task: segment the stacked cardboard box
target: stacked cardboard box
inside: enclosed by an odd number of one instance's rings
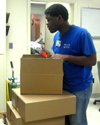
[[[20,92],[20,88],[17,88],[12,90],[12,102],[7,102],[7,121],[12,125],[65,125],[65,117],[63,116],[73,114],[75,113],[75,109],[76,103],[75,105],[76,100],[75,96],[70,93],[64,90],[62,95],[21,95]]]
[[[6,125],[11,125],[9,122],[8,118],[6,118]]]
[[[49,58],[44,58],[43,56],[39,55],[23,55],[23,57],[21,59],[21,69],[20,74],[21,94],[62,94],[63,82],[63,60],[61,59],[52,59],[48,57]]]
[[[6,124],[9,125],[64,125],[65,120],[64,122],[64,116],[62,117],[54,118],[43,120],[33,121],[29,122],[25,122],[19,114],[14,108],[12,105],[12,102],[7,102],[7,115]]]
[[[8,125],[65,125],[65,115],[67,115],[74,114],[76,109],[76,97],[72,94],[66,91],[63,91],[62,86],[63,73],[62,68],[62,60],[58,59],[55,60],[48,58],[45,59],[38,55],[37,56],[31,55],[24,55],[21,59],[21,71],[20,75],[21,79],[21,88],[12,89],[12,102],[7,102],[7,117],[6,121]]]

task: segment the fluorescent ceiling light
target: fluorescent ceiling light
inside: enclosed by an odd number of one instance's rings
[[[32,1],[29,3],[38,4],[46,4],[46,2],[40,2]]]

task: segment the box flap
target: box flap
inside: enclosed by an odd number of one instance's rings
[[[63,74],[63,60],[61,59],[57,59],[45,58],[39,55],[23,55],[23,57],[21,59],[21,74]]]
[[[25,54],[21,57],[24,58],[46,58],[42,55],[39,55],[31,54]],[[47,53],[47,58],[50,58],[52,56],[48,54]]]

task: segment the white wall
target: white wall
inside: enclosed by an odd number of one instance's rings
[[[6,22],[6,0],[2,0],[4,1],[1,1],[0,6],[0,112],[6,111],[6,73],[5,75],[6,69],[6,62],[5,58],[6,52],[5,53],[6,39],[6,26],[5,28]]]
[[[39,14],[43,15],[45,10],[45,4],[31,4],[31,14],[36,14],[39,15],[37,14],[41,15]]]
[[[15,74],[15,76],[19,76],[20,74],[20,59],[23,54],[27,54],[28,52],[28,43],[30,40],[28,42],[28,3],[29,5],[28,0],[7,0],[7,4],[6,11],[10,13],[9,21],[8,23],[10,26],[9,33],[7,37],[6,36],[6,41],[7,45],[6,48],[7,56],[6,61],[7,65],[6,76],[9,77],[7,76],[12,76],[12,72],[10,64],[10,61],[13,61],[14,68]],[[9,49],[9,43],[13,43],[13,49]]]
[[[20,74],[20,57],[25,53],[29,53],[29,51],[27,47],[27,44],[30,40],[30,10],[30,6],[29,1],[31,0],[7,0],[7,11],[11,13],[10,20],[9,18],[10,29],[9,33],[7,37],[7,50],[6,48],[7,54],[7,76],[11,76],[11,73],[10,60],[12,60],[14,64],[15,70],[15,74],[18,75]],[[80,26],[80,15],[81,7],[90,7],[99,8],[100,6],[100,1],[98,0],[59,0],[60,2],[57,0],[54,1],[60,3],[62,2],[62,4],[67,5],[67,1],[69,3],[68,7],[69,13],[69,21],[71,24],[75,24],[79,26]],[[100,83],[98,78],[98,74],[97,65],[93,67],[93,73],[95,82],[94,85],[93,89],[93,93],[100,93]],[[45,26],[46,30],[46,38],[45,36],[46,46],[45,44],[46,49],[50,50],[51,47],[53,42],[53,38],[54,34],[50,34],[50,33]],[[99,46],[100,42],[100,39],[97,40],[95,39],[93,40],[97,51],[97,60],[100,60],[100,50]],[[8,46],[10,42],[14,44],[13,46],[14,46],[13,50],[9,49],[9,46]],[[44,0],[47,1],[46,7],[47,7],[51,4],[53,0],[51,0],[51,2],[48,1],[50,0]],[[34,0],[37,1],[43,1],[41,0]]]

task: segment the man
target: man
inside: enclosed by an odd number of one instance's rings
[[[64,73],[63,80],[63,89],[72,93],[75,95],[76,95],[76,114],[66,116],[66,125],[87,125],[87,122],[86,111],[89,101],[92,91],[92,82],[93,76],[91,70],[92,72],[92,66],[96,64],[96,51],[93,43],[92,38],[89,32],[85,29],[74,25],[70,25],[68,22],[68,12],[66,8],[63,5],[59,4],[53,4],[45,10],[45,13],[47,21],[47,26],[51,33],[57,32],[56,33],[54,37],[54,42],[52,47],[51,48],[54,53],[54,55],[50,58],[59,58],[63,59],[63,69]],[[71,123],[68,123],[68,119],[69,121]]]

